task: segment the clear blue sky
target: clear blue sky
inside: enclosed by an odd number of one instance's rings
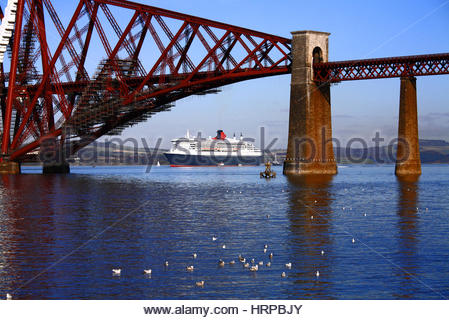
[[[449,0],[402,1],[309,1],[287,0],[282,1],[254,0],[239,1],[235,0],[194,1],[174,0],[140,0],[143,3],[290,38],[290,32],[298,30],[314,30],[330,32],[330,61],[365,58],[449,52]],[[287,139],[290,86],[290,75],[243,82],[225,87],[219,95],[195,96],[178,101],[172,111],[155,115],[145,123],[125,130],[123,137],[163,138],[165,146],[169,146],[169,139],[184,135],[187,128],[192,132],[202,131],[203,136],[213,135],[218,128],[230,134],[234,132],[257,138],[260,126],[265,126],[270,137],[279,137],[278,147],[285,147]],[[332,87],[332,108],[334,137],[346,140],[352,137],[372,137],[377,129],[388,139],[396,137],[399,99],[399,79],[347,81]],[[444,76],[419,77],[417,81],[420,137],[449,139],[449,75]],[[69,16],[64,16],[64,12],[72,11],[77,2],[52,0],[64,25],[68,23]],[[2,0],[1,4],[3,9],[7,0]]]

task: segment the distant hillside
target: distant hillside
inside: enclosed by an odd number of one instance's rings
[[[130,142],[120,146],[119,144],[111,142],[107,143],[101,142],[97,142],[82,149],[69,160],[73,165],[146,165],[151,161],[154,165],[158,162],[163,165],[169,164],[163,153],[169,150],[163,149],[156,150],[153,148],[147,149],[134,147]],[[334,151],[337,161],[341,163],[395,163],[396,149],[384,146],[379,148],[378,155],[373,147],[367,149],[355,148],[335,148]],[[422,163],[449,163],[449,143],[443,140],[420,140],[420,153]],[[272,155],[276,154],[276,160],[282,163],[286,158],[286,149],[271,150]],[[30,159],[30,162],[40,162],[36,159]],[[275,157],[266,159],[273,161]],[[366,159],[361,162],[360,159]]]
[[[386,145],[379,148],[377,157],[376,154],[376,149],[372,147],[366,149],[358,148],[335,148],[334,151],[337,161],[344,163],[360,163],[359,159],[365,159],[364,163],[395,163],[396,149],[395,147],[389,149]],[[442,140],[436,140],[422,139],[420,142],[420,154],[422,163],[449,163],[449,142]],[[277,158],[280,161],[285,159],[286,154],[286,150],[276,150]]]

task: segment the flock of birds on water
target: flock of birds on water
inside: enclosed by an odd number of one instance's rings
[[[238,260],[244,268],[252,272],[257,272],[261,266],[271,267],[272,261],[274,256],[272,252],[268,256],[270,261],[266,262],[260,261],[256,263],[256,260],[253,258],[250,260],[246,258],[241,255],[238,256]],[[122,269],[118,268],[114,268],[112,271],[112,276],[121,276]],[[195,282],[195,287],[204,287],[206,281],[203,280]],[[194,265],[187,265],[185,269],[188,272],[193,272],[195,269]],[[144,269],[143,272],[146,275],[151,277],[152,273],[152,269]],[[225,260],[219,259],[218,264],[219,267],[224,267],[226,264]],[[292,269],[292,264],[292,262],[285,263],[285,269]],[[263,251],[266,255],[268,248],[268,244],[265,243]],[[236,260],[232,260],[227,263],[231,266],[236,264]],[[279,275],[283,278],[288,277],[285,271]],[[193,259],[196,259],[198,256],[197,252],[192,254]],[[318,269],[315,274],[317,278],[321,275]],[[168,267],[170,262],[166,261],[164,263],[164,267]],[[212,236],[212,241],[216,241],[219,239],[215,236]],[[325,253],[323,249],[320,255],[324,256]],[[226,245],[224,243],[221,248],[226,249]],[[353,237],[352,242],[355,243],[355,239]]]
[[[260,261],[256,264],[254,257],[248,263],[247,259],[240,255],[239,254],[238,259],[245,269],[247,269],[251,272],[256,272],[259,270],[259,266],[263,266],[265,262]],[[113,276],[120,276],[123,269],[115,268],[111,270]],[[272,252],[268,255],[269,261],[265,265],[267,268],[271,267],[271,261],[273,258],[273,254]],[[195,286],[200,287],[204,287],[206,281],[203,280],[195,282]],[[186,266],[186,272],[193,272],[195,268],[194,269],[194,265],[190,265]],[[152,276],[152,269],[144,269],[143,273],[148,276]],[[226,263],[221,258],[218,262],[218,267],[224,267]],[[287,269],[292,269],[292,262],[289,262],[284,264]],[[13,298],[11,294],[7,292],[6,296],[6,300],[12,300]],[[285,271],[280,274],[282,278],[288,277]],[[263,252],[266,253],[268,248],[268,244],[265,244]],[[227,263],[230,265],[235,265],[235,260],[232,260]],[[317,270],[315,274],[316,277],[319,278],[321,273]],[[198,255],[196,252],[192,254],[193,259],[196,259]],[[164,264],[165,268],[169,266],[169,262],[165,260]],[[216,241],[219,239],[215,236],[212,236],[212,241]],[[320,253],[323,257],[325,253],[323,249]],[[226,249],[226,245],[224,243],[221,248]],[[353,245],[356,241],[355,238],[352,238]],[[418,213],[420,211],[418,207],[415,208]],[[310,219],[314,219],[314,215],[311,215]],[[342,210],[345,211],[346,207],[342,207]],[[425,210],[427,212],[430,210],[426,207]],[[368,214],[364,213],[364,218]],[[351,210],[353,208],[348,208]],[[317,200],[314,201],[317,203]],[[269,218],[269,215],[266,216]]]

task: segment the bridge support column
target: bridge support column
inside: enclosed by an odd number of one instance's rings
[[[330,84],[317,85],[313,80],[313,62],[328,62],[328,33],[312,31],[293,32],[292,49],[292,59],[290,110],[288,144],[286,160],[284,164],[284,175],[302,175],[325,174],[332,175],[338,173],[334,155],[332,141],[330,92]]]
[[[60,163],[44,163],[43,168],[43,174],[66,174],[70,173],[70,166],[68,162],[64,162]]]
[[[396,176],[419,176],[421,173],[421,164],[419,148],[418,122],[417,109],[416,78],[412,77],[401,78],[400,93],[400,107],[399,116],[398,137],[397,156],[395,172]]]
[[[21,172],[21,170],[20,163],[11,161],[7,161],[3,162],[0,162],[0,174],[20,174]]]
[[[56,138],[49,138],[41,144],[40,158],[43,164],[43,174],[66,174],[70,173],[70,167],[68,162],[66,161],[65,154],[63,147],[58,143]]]

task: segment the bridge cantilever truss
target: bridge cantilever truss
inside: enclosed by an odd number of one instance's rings
[[[45,139],[59,137],[75,152],[98,137],[107,134],[118,134],[126,127],[145,120],[157,112],[169,110],[173,102],[190,95],[216,93],[221,86],[245,80],[290,73],[292,60],[290,39],[124,0],[79,0],[71,12],[63,15],[70,18],[64,25],[50,0],[9,0],[4,14],[0,11],[0,61],[5,55],[10,58],[0,64],[1,148],[0,161],[21,161],[27,153],[39,147]],[[449,54],[445,54],[319,63],[314,64],[314,81],[319,82],[336,82],[351,80],[443,74],[449,74]]]
[[[74,145],[75,151],[103,134],[118,134],[125,127],[144,120],[156,112],[168,110],[173,102],[188,95],[214,93],[221,86],[244,80],[289,73],[291,60],[291,40],[281,37],[141,4],[120,0],[80,0],[71,15],[67,27],[64,26],[50,0],[11,0],[7,3],[14,7],[16,21],[13,40],[9,43],[10,70],[1,70],[2,138],[1,150],[4,158],[11,160],[19,160],[28,152],[38,147],[45,138],[61,136]],[[51,46],[48,34],[59,39],[55,45]]]

